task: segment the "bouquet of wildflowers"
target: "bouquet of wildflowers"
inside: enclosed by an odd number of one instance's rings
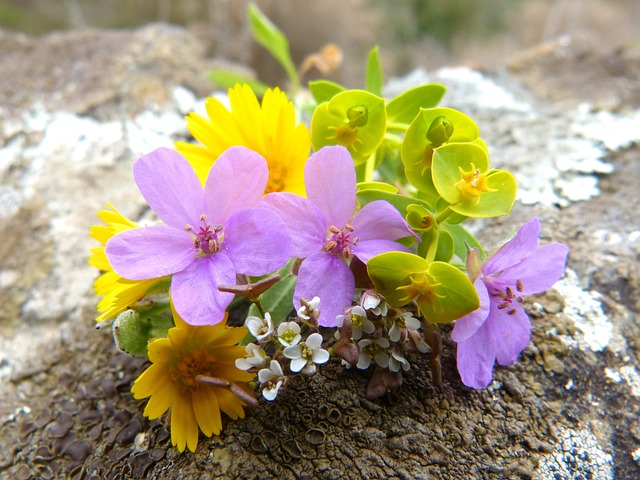
[[[97,214],[105,224],[93,227],[91,234],[101,245],[92,250],[90,263],[104,273],[95,281],[100,326],[111,325],[117,348],[129,354],[148,357],[151,364],[133,384],[134,398],[149,398],[144,414],[154,420],[170,409],[171,441],[181,451],[196,448],[200,429],[207,437],[222,431],[221,411],[233,419],[244,417],[244,407],[258,405],[257,396],[273,402],[293,375],[316,375],[319,366],[333,360],[351,368],[372,371],[365,395],[372,400],[399,386],[414,354],[429,354],[434,384],[441,382],[440,365],[441,342],[438,324],[456,322],[450,337],[457,343],[457,365],[463,384],[480,390],[491,383],[494,364],[511,365],[529,343],[531,324],[522,304],[525,296],[546,291],[563,275],[569,248],[562,244],[538,245],[540,223],[535,217],[520,228],[514,237],[489,255],[463,224],[468,219],[508,215],[516,198],[516,180],[510,172],[490,167],[488,151],[473,120],[460,111],[438,106],[446,88],[437,84],[421,85],[388,100],[382,96],[382,71],[376,48],[369,55],[365,89],[349,90],[329,81],[310,82],[311,101],[294,92],[298,109],[283,91],[258,84],[237,84],[228,90],[229,108],[213,97],[206,100],[206,117],[191,112],[186,121],[196,143],[177,142],[175,150],[158,148],[133,163],[134,180],[159,223],[144,227],[120,214],[113,205]],[[254,35],[286,67],[294,91],[301,82],[289,56],[286,38],[254,7],[249,7]],[[227,325],[229,314],[243,300],[251,304],[247,318],[232,318],[238,326]],[[298,119],[312,110],[308,127]]]

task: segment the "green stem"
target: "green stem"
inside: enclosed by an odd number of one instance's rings
[[[438,224],[442,223],[445,220],[451,215],[455,212],[449,207],[447,207],[447,208],[438,214],[435,219]]]
[[[433,227],[433,233],[425,258],[429,263],[434,262],[436,254],[439,241],[439,237],[440,231],[439,227],[437,225]]]
[[[373,175],[375,171],[376,159],[377,155],[377,151],[370,155],[366,162],[365,166],[364,179],[365,182],[369,182],[373,181]]]
[[[441,362],[440,361],[442,349],[442,337],[437,325],[430,323],[427,319],[423,317],[423,322],[422,322],[425,340],[432,350],[429,355],[432,373],[432,378],[434,386],[440,386],[442,383]]]

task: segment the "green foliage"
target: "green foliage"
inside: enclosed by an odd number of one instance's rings
[[[265,84],[253,78],[234,72],[224,69],[213,69],[209,75],[209,79],[216,85],[226,89],[234,87],[237,84],[248,84],[256,94],[259,97],[263,96],[266,91],[269,87]]]
[[[348,90],[334,95],[328,102],[321,103],[316,109],[312,118],[311,125],[312,143],[315,151],[327,145],[341,145],[347,148],[351,154],[356,165],[362,164],[375,152],[382,142],[386,126],[386,114],[384,106],[384,99],[364,90]]]
[[[249,4],[248,11],[250,26],[253,36],[280,64],[285,70],[291,82],[293,92],[299,88],[300,80],[294,63],[291,57],[288,41],[286,37],[260,10],[255,4]]]
[[[430,262],[417,255],[403,252],[388,252],[373,257],[367,264],[367,271],[377,291],[383,295],[389,304],[396,306],[402,306],[414,300],[425,318],[432,323],[448,323],[469,313],[479,307],[479,300],[474,287],[467,275],[448,263],[438,261]]]
[[[168,311],[168,305],[162,305],[150,309],[126,310],[118,315],[112,326],[112,331],[116,347],[121,351],[130,355],[137,356],[147,356],[147,346],[150,340],[154,338],[162,338],[167,336],[168,330],[174,326],[172,318]]]
[[[367,63],[365,81],[365,90],[366,90],[376,95],[381,96],[382,94],[383,78],[383,71],[379,54],[379,48],[375,47],[370,51]]]

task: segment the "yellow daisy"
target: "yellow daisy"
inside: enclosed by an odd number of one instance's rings
[[[286,94],[277,88],[267,90],[260,104],[253,90],[247,85],[238,85],[228,90],[231,112],[218,100],[212,97],[208,98],[205,104],[208,119],[192,111],[187,117],[188,127],[193,136],[202,146],[184,142],[176,142],[176,148],[192,165],[200,180],[204,184],[210,168],[222,152],[233,146],[243,146],[255,151],[264,157],[268,163],[270,175],[265,194],[274,191],[286,191],[304,195],[304,165],[310,153],[311,139],[309,131],[303,123],[296,124],[296,117],[293,103],[287,99]]]
[[[103,272],[94,283],[94,288],[96,295],[104,297],[98,304],[97,310],[101,313],[95,320],[98,322],[112,318],[135,304],[140,300],[153,288],[157,286],[162,282],[167,281],[168,277],[136,281],[123,278],[114,272],[105,254],[105,245],[111,237],[123,231],[140,226],[136,222],[129,220],[114,208],[111,204],[107,204],[110,210],[99,210],[98,217],[106,224],[92,226],[89,235],[103,245],[91,249],[89,264]]]
[[[168,331],[168,338],[155,339],[148,344],[148,356],[152,363],[134,383],[131,391],[136,399],[150,397],[143,414],[151,419],[159,418],[171,407],[170,423],[172,444],[181,452],[187,447],[193,453],[198,445],[198,428],[207,436],[218,435],[222,429],[221,410],[233,419],[244,418],[243,406],[255,400],[242,387],[256,376],[236,368],[234,360],[245,357],[245,348],[236,344],[247,335],[246,327],[228,327],[225,320],[213,326],[190,326],[179,317],[171,305],[176,326]]]

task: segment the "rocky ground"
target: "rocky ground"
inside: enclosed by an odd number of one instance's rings
[[[639,321],[640,199],[640,115],[639,50],[599,51],[583,41],[546,45],[527,53],[500,71],[481,73],[462,68],[418,72],[388,85],[389,93],[428,79],[444,83],[450,90],[443,104],[464,110],[477,120],[490,147],[494,165],[514,170],[520,185],[519,200],[511,217],[475,223],[479,236],[489,244],[505,238],[523,222],[538,214],[543,224],[543,242],[564,241],[572,247],[566,277],[551,291],[528,302],[534,326],[532,343],[513,367],[496,369],[494,383],[485,391],[464,389],[455,370],[454,344],[445,339],[442,387],[433,387],[427,360],[415,356],[402,388],[373,403],[365,399],[366,373],[344,370],[335,360],[310,379],[297,378],[275,403],[262,402],[241,421],[227,423],[222,436],[202,440],[196,453],[179,454],[172,446],[164,423],[143,418],[143,405],[128,393],[133,380],[145,367],[144,362],[116,353],[108,333],[94,331],[95,298],[90,287],[96,274],[85,262],[92,244],[87,234],[98,209],[109,201],[134,218],[144,210],[131,179],[131,162],[141,154],[187,135],[182,118],[208,90],[206,73],[210,65],[197,41],[182,29],[151,25],[140,30],[112,32],[78,31],[35,39],[0,33],[0,303],[0,478],[388,478],[486,478],[631,479],[640,477],[640,325]]]

